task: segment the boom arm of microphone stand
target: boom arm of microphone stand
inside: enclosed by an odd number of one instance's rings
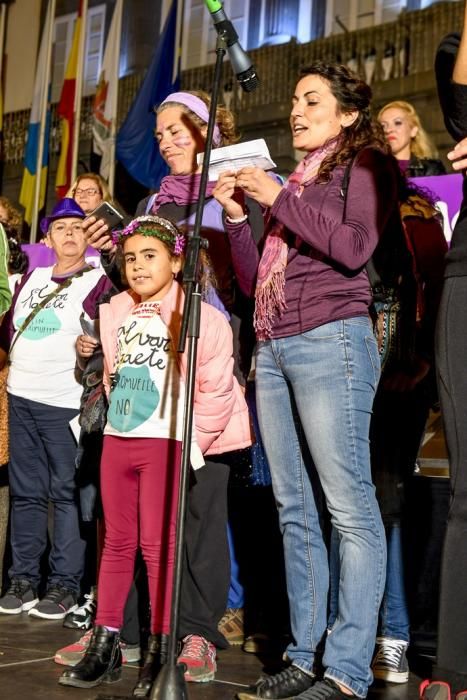
[[[222,62],[227,50],[226,45],[226,38],[218,35],[216,49],[217,57],[210,108],[204,155],[200,181],[199,194],[196,210],[195,222],[193,234],[189,237],[183,275],[183,282],[185,286],[185,297],[181,328],[178,347],[178,352],[184,352],[191,309],[191,299],[199,279],[199,252],[201,247],[208,248],[208,241],[200,237],[201,226],[205,201],[213,134],[216,121],[216,115],[222,71]]]

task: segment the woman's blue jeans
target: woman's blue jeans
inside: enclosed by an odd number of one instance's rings
[[[410,638],[409,633],[410,628],[409,621],[409,615],[405,590],[404,563],[401,525],[392,523],[385,526],[387,545],[387,566],[385,590],[380,609],[379,618],[379,627],[378,636],[393,639],[409,642]],[[336,530],[332,529],[329,559],[330,565],[330,584],[328,628],[332,628],[338,615],[339,579],[339,539]]]
[[[283,538],[293,640],[286,652],[294,664],[307,671],[312,670],[316,648],[326,631],[329,576],[328,557],[312,485],[314,471],[318,476],[339,542],[340,573],[337,618],[325,644],[324,664],[326,676],[344,684],[358,696],[365,697],[372,678],[370,667],[375,641],[379,608],[384,589],[386,560],[385,535],[371,477],[369,446],[369,427],[373,400],[380,373],[379,357],[369,318],[357,317],[326,324],[302,334],[258,343],[256,364],[257,402],[260,427],[270,467]]]

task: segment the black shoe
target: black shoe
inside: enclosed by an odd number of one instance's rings
[[[148,697],[152,686],[161,668],[167,661],[168,639],[168,635],[151,635],[149,638],[147,651],[145,657],[144,664],[137,683],[133,691],[133,696],[140,697]]]
[[[75,611],[77,607],[77,593],[65,587],[58,585],[51,585],[48,589],[45,596],[33,607],[28,612],[29,616],[36,617],[44,619],[57,620],[63,619],[70,612]]]
[[[122,659],[119,641],[119,632],[111,631],[102,626],[96,626],[94,630],[87,650],[80,662],[74,667],[66,670],[60,677],[59,684],[81,688],[92,688],[104,682],[111,683],[119,680],[121,676]]]
[[[0,613],[14,615],[31,609],[38,601],[37,593],[31,584],[28,579],[18,578],[14,578],[4,596],[0,598]]]
[[[299,695],[296,700],[350,700],[357,697],[354,695],[349,695],[343,692],[333,680],[326,678],[324,680],[316,682],[310,689],[305,691]]]
[[[381,680],[394,683],[407,683],[409,678],[409,668],[406,656],[406,651],[408,646],[408,642],[386,637],[378,637],[376,640],[376,648],[371,667],[375,679]]]
[[[261,698],[272,700],[295,697],[312,686],[315,681],[315,677],[311,674],[306,673],[296,666],[292,665],[283,671],[277,674],[260,679],[256,684],[247,691],[238,693],[236,697],[240,700],[254,700]]]

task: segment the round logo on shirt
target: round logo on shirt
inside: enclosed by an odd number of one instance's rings
[[[123,433],[130,432],[148,420],[158,406],[160,398],[159,392],[149,373],[149,368],[145,365],[137,367],[123,367],[116,376],[111,393],[107,417],[113,428]]]
[[[56,333],[60,330],[62,325],[60,320],[55,312],[54,308],[47,308],[40,311],[32,320],[28,325],[22,334],[23,337],[34,341],[43,339]],[[26,317],[17,320],[18,329],[20,328]]]

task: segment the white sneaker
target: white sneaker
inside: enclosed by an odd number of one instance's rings
[[[73,629],[88,630],[93,626],[97,606],[96,589],[94,586],[89,593],[84,595],[84,603],[75,610],[67,614],[64,619],[63,624],[64,627]]]

